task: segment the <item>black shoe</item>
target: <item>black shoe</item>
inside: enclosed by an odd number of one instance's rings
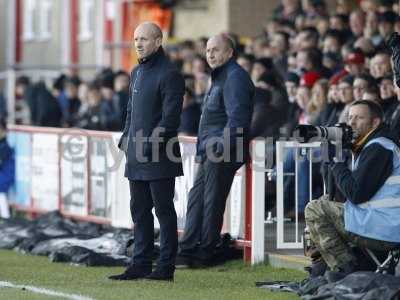
[[[135,280],[139,279],[144,278],[150,274],[151,272],[151,266],[149,267],[133,266],[129,266],[122,274],[114,275],[109,276],[108,278],[112,280]]]
[[[214,266],[214,264],[212,260],[203,259],[198,256],[192,255],[188,255],[180,254],[176,256],[175,264],[176,268],[180,269],[185,268],[197,269],[202,268],[206,268]]]
[[[175,262],[176,269],[177,268],[190,268],[193,263],[193,262],[192,258],[187,256],[181,255],[177,255]]]
[[[172,268],[164,269],[156,268],[152,273],[145,277],[145,279],[151,280],[166,281],[173,281],[174,279],[174,269],[176,268]]]

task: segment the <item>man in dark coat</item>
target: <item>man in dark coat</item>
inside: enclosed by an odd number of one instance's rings
[[[189,265],[193,262],[209,265],[215,257],[216,246],[219,241],[226,201],[236,172],[246,159],[248,155],[249,131],[253,109],[254,86],[247,72],[234,61],[233,54],[234,45],[230,38],[224,35],[218,35],[208,40],[206,52],[207,62],[213,70],[211,76],[212,82],[211,87],[205,97],[199,128],[197,146],[197,157],[200,163],[194,184],[189,194],[185,228],[180,244],[179,257],[183,265],[184,258]]]
[[[185,86],[183,78],[173,64],[168,60],[161,46],[162,40],[162,33],[159,27],[152,23],[143,23],[137,27],[134,33],[134,42],[139,61],[138,66],[134,68],[131,74],[130,88],[126,122],[119,146],[125,152],[127,160],[125,175],[129,179],[131,198],[131,212],[134,225],[134,247],[132,263],[122,274],[109,277],[115,280],[132,280],[142,278],[157,280],[173,280],[177,247],[177,219],[173,201],[175,181],[175,177],[183,175],[179,146],[177,139],[177,130],[179,123]],[[152,211],[153,205],[160,224],[160,256],[157,263],[157,267],[152,273],[152,260],[154,244],[154,227]]]

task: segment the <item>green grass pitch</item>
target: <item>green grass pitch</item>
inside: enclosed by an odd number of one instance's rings
[[[174,283],[162,282],[155,282],[142,280],[138,281],[116,282],[107,279],[108,275],[114,274],[124,271],[119,267],[90,267],[74,266],[58,263],[50,263],[46,257],[23,255],[12,251],[0,250],[0,281],[12,283],[16,285],[28,285],[68,294],[79,294],[85,297],[108,300],[115,299],[186,299],[227,299],[231,300],[238,299],[299,299],[296,295],[289,293],[274,293],[255,287],[255,282],[266,280],[301,280],[307,275],[300,271],[284,269],[275,269],[269,266],[263,265],[252,267],[246,265],[241,261],[234,261],[221,266],[207,269],[196,270],[182,269],[176,270]],[[17,288],[0,287],[0,298],[9,300],[63,299],[62,297],[48,296]]]

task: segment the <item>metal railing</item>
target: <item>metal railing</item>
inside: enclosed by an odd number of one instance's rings
[[[313,196],[313,186],[312,182],[313,172],[312,164],[313,164],[314,151],[320,148],[321,142],[305,143],[300,143],[293,141],[278,141],[276,144],[276,164],[277,210],[277,249],[301,249],[303,246],[303,231],[305,226],[304,222],[300,222],[298,206],[299,206],[299,166],[300,158],[307,162],[309,170],[308,187],[309,190],[308,201],[311,201]],[[285,200],[284,179],[287,176],[293,176],[295,182],[294,217],[294,221],[285,217]],[[294,151],[294,161],[295,167],[294,172],[290,172],[286,173],[284,170],[284,161],[288,150],[290,151]]]

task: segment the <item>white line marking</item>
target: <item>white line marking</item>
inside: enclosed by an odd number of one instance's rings
[[[35,293],[43,294],[52,296],[61,297],[68,299],[75,300],[93,300],[93,298],[91,298],[83,296],[76,294],[69,294],[55,291],[43,288],[35,287],[36,286],[21,285],[17,285],[9,282],[1,281],[0,282],[0,288],[5,287],[18,289],[31,291]]]

